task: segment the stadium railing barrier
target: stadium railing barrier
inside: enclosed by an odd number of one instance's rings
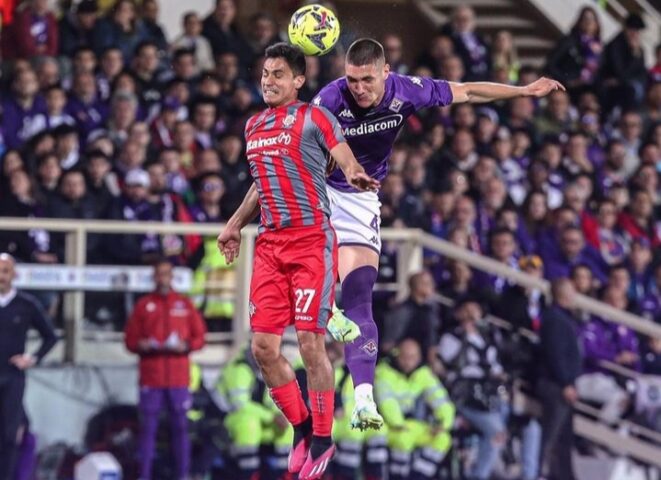
[[[25,231],[41,229],[51,232],[61,232],[65,233],[65,267],[87,268],[86,250],[88,234],[198,234],[204,236],[216,236],[222,229],[222,225],[148,222],[89,221],[0,217],[0,230],[11,231]],[[410,274],[423,269],[423,248],[447,257],[467,263],[472,268],[501,276],[516,284],[540,289],[547,295],[549,291],[549,283],[521,272],[492,259],[463,249],[451,243],[415,229],[386,229],[380,232],[384,242],[396,242],[398,246],[396,284],[383,286],[388,290],[396,290],[398,298],[404,298],[408,292],[408,278]],[[254,251],[254,243],[257,233],[257,226],[251,225],[244,229],[241,253],[237,261],[237,282],[235,292],[236,307],[231,334],[218,337],[231,338],[233,345],[243,345],[248,335],[248,298],[250,283],[250,272]],[[64,336],[66,344],[64,361],[78,362],[77,347],[84,333],[81,327],[84,311],[85,290],[75,289],[75,282],[67,282],[58,289],[65,292],[64,305]],[[651,337],[661,338],[661,326],[625,311],[620,311],[589,297],[577,295],[577,307],[591,314],[603,317]],[[97,339],[102,333],[117,337],[116,332],[98,332]]]
[[[122,332],[84,332],[82,327],[85,295],[84,286],[87,290],[102,289],[104,280],[97,278],[98,285],[86,284],[82,273],[86,268],[114,270],[124,268],[129,271],[142,271],[144,280],[145,267],[88,266],[86,257],[87,235],[91,233],[106,234],[198,234],[204,236],[217,236],[223,225],[144,222],[86,221],[47,219],[0,218],[0,231],[28,231],[34,229],[65,233],[65,264],[48,268],[62,269],[72,280],[60,283],[58,290],[64,292],[64,322],[63,336],[65,340],[64,362],[94,364],[102,345],[93,345],[94,356],[80,350],[83,342],[114,342],[116,351],[122,339]],[[425,249],[465,263],[475,269],[499,275],[517,284],[541,289],[548,296],[549,283],[518,271],[494,260],[468,251],[418,230],[410,229],[383,229],[381,233],[384,242],[397,243],[397,275],[395,284],[380,285],[381,290],[395,291],[400,299],[408,295],[408,277],[423,268],[423,253]],[[658,433],[626,421],[621,424],[636,435],[627,437],[593,419],[595,409],[582,403],[577,409],[575,427],[578,434],[621,455],[626,455],[644,463],[661,469],[661,459]],[[231,334],[215,334],[218,339],[231,340],[234,349],[242,347],[248,337],[248,297],[250,282],[250,270],[254,253],[254,243],[257,233],[255,225],[244,228],[241,254],[237,262],[237,283],[235,287],[236,307]],[[577,306],[587,312],[626,326],[644,335],[661,338],[661,326],[627,312],[617,310],[591,298],[578,295]],[[509,325],[503,320],[490,316],[491,321],[502,329]],[[138,281],[131,284],[135,291],[144,291],[148,286]],[[623,372],[620,367],[616,373],[634,377],[636,372]],[[186,271],[179,273],[181,283],[186,285]],[[536,409],[534,400],[528,398],[532,412]],[[52,289],[52,284],[33,286]],[[438,301],[449,304],[448,300],[439,296]],[[521,332],[533,338],[534,332]],[[226,352],[225,358],[232,352]]]

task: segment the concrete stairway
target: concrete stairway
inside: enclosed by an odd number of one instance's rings
[[[489,39],[499,30],[506,29],[512,33],[520,60],[523,65],[542,66],[550,50],[562,34],[548,19],[538,11],[526,0],[415,0],[416,6],[436,24],[440,26],[448,21],[452,12],[457,6],[464,5],[472,6],[476,13],[477,30]]]

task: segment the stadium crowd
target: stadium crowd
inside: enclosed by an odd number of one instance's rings
[[[457,81],[489,80],[525,85],[545,73],[568,86],[540,101],[529,97],[477,107],[470,104],[428,110],[410,117],[390,159],[390,172],[381,189],[382,227],[415,227],[535,276],[556,280],[557,305],[546,305],[541,292],[512,285],[505,279],[471,270],[466,264],[425,253],[425,271],[410,278],[411,296],[399,305],[381,292],[375,306],[382,342],[376,389],[389,431],[374,435],[341,431],[334,479],[353,478],[364,454],[366,478],[379,478],[390,446],[390,478],[422,477],[444,461],[453,437],[455,445],[479,439],[469,478],[488,479],[516,436],[521,479],[532,480],[538,477],[542,444],[557,443],[559,459],[571,449],[571,405],[578,398],[597,404],[602,421],[613,425],[625,414],[661,431],[659,407],[637,397],[601,363],[605,360],[643,374],[661,374],[661,341],[640,336],[605,319],[577,314],[566,320],[574,290],[659,323],[661,315],[661,45],[651,70],[645,68],[640,37],[642,18],[632,14],[612,41],[603,41],[594,9],[583,8],[570,32],[557,43],[542,70],[519,62],[511,33],[503,29],[489,41],[475,31],[474,11],[461,7],[415,58],[406,57],[406,39],[392,32],[381,39],[392,71]],[[282,27],[266,12],[252,15],[247,29],[238,28],[234,0],[219,0],[210,14],[186,13],[181,20],[183,34],[168,41],[160,24],[158,0],[102,2],[83,0],[60,13],[51,11],[47,0],[27,0],[3,13],[0,145],[0,216],[76,219],[154,220],[164,222],[223,222],[235,211],[252,182],[244,156],[243,129],[246,119],[263,108],[259,83],[264,48],[282,39]],[[195,270],[197,304],[212,330],[217,319],[232,317],[232,302],[202,299],[207,272],[231,270],[218,255],[214,240],[192,235],[90,236],[86,247],[90,264],[146,265],[161,257]],[[234,417],[227,417],[227,430],[237,434],[260,419],[280,425],[272,407],[260,405],[258,380],[252,359],[241,357],[229,366],[240,373],[222,376],[217,389],[232,397],[232,379],[255,391],[249,397],[228,398]],[[9,252],[20,262],[55,264],[64,261],[64,237],[35,229],[29,232],[0,232],[0,252]],[[310,57],[301,98],[309,102],[326,82],[343,75],[343,48],[361,32],[344,31],[339,45],[329,56]],[[569,408],[546,408],[542,421],[514,409],[509,391],[514,380],[521,380]],[[264,430],[264,436],[234,445],[236,465],[250,479],[260,461],[251,451],[271,441],[270,467],[282,466],[280,433]],[[418,399],[426,399],[436,423],[426,438],[418,435],[412,416]],[[381,258],[380,280],[392,281],[396,273],[396,247],[385,242]],[[513,327],[537,333],[539,343],[517,333],[504,334],[483,321],[490,311]],[[337,351],[338,394],[350,402],[340,357]],[[568,352],[559,349],[569,331],[579,340]],[[40,295],[47,309],[57,312],[57,296]],[[455,408],[442,408],[450,398],[466,428],[454,427]],[[454,307],[438,304],[436,292],[456,303]],[[572,472],[552,472],[556,478],[571,479]],[[125,311],[115,328],[123,328]],[[549,423],[561,425],[549,434]],[[437,396],[424,395],[432,386]]]

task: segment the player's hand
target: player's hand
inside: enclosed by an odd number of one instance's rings
[[[240,250],[241,234],[239,229],[227,225],[225,229],[219,234],[217,242],[220,252],[225,256],[226,261],[230,264],[238,257]]]
[[[156,341],[152,338],[147,338],[149,339],[142,339],[138,341],[137,347],[140,352],[145,352],[145,353],[154,351],[158,349],[158,346]]]
[[[537,80],[525,86],[526,95],[531,96],[538,97],[543,97],[556,90],[560,90],[565,91],[565,87],[559,82],[555,80],[546,77],[542,77]]]
[[[573,385],[569,385],[563,388],[562,394],[567,404],[573,405],[578,399],[578,394],[576,389]]]
[[[179,340],[176,344],[171,345],[167,347],[167,350],[174,353],[184,353],[188,351],[188,346],[187,342]]]
[[[347,179],[350,184],[356,188],[363,191],[377,191],[380,187],[380,182],[372,178],[363,171],[359,171],[353,173],[349,175]]]
[[[35,365],[37,360],[30,354],[24,353],[25,354],[20,354],[12,356],[9,361],[10,363],[20,370],[25,370]]]

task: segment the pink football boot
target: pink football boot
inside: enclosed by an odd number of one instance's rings
[[[314,480],[321,479],[329,464],[335,452],[335,445],[331,445],[326,451],[315,460],[313,460],[309,454],[299,474],[299,480]]]
[[[300,472],[307,458],[312,438],[312,435],[310,434],[298,442],[290,451],[288,458],[288,471],[291,473],[296,473]]]

